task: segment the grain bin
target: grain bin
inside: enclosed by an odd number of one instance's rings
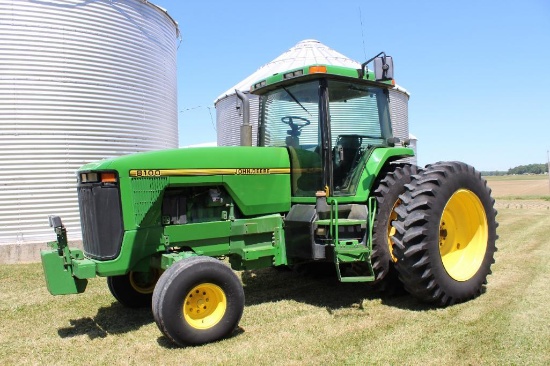
[[[75,170],[87,162],[119,155],[178,146],[176,86],[176,53],[179,34],[177,23],[162,9],[146,1],[132,0],[48,0],[42,1],[0,0],[0,43],[3,47],[0,68],[0,250],[4,249],[0,261],[8,262],[20,259],[30,246],[19,245],[52,240],[53,232],[48,226],[47,215],[56,214],[62,217],[72,240],[81,238],[76,188]]]
[[[245,92],[249,91],[251,84],[279,72],[312,64],[321,64],[343,66],[359,69],[362,65],[316,40],[308,39],[300,42],[278,57],[261,67],[255,72],[219,96],[214,103],[216,110],[217,140],[218,146],[227,146],[238,145],[240,141],[240,126],[242,122],[242,105],[235,93],[235,89]],[[408,106],[409,94],[403,87],[397,86],[390,93],[390,109],[394,136],[404,139],[409,138],[408,117]],[[253,132],[253,145],[256,145],[259,102],[257,95],[250,95],[250,115]],[[416,162],[416,156],[408,161]]]

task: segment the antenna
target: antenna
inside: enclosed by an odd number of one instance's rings
[[[363,30],[362,13],[361,6],[359,6],[359,11],[360,21],[361,31],[363,47],[364,55],[364,59],[366,59],[366,54],[365,39]]]

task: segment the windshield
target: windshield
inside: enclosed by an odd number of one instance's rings
[[[362,169],[357,169],[365,166],[368,153],[373,146],[387,146],[386,140],[391,137],[391,126],[389,114],[387,89],[331,80],[328,84],[330,122],[331,128],[331,141],[333,149],[333,183],[335,195],[347,195],[355,193]]]
[[[309,145],[312,149],[319,144],[319,115],[318,111],[319,97],[318,93],[319,83],[317,81],[295,85],[275,90],[261,97],[261,109],[260,146],[288,146],[297,147],[303,145]]]
[[[260,146],[283,146],[288,148],[291,162],[292,190],[293,196],[313,196],[317,190],[323,189],[322,179],[323,175],[320,144],[319,97],[320,84],[318,80],[310,82],[294,85],[275,90],[261,97],[260,102],[261,112],[259,134]]]
[[[388,91],[384,89],[364,84],[331,80],[316,80],[273,90],[260,97],[260,111],[259,142],[260,146],[273,146],[288,147],[291,165],[293,196],[314,196],[316,191],[325,190],[325,185],[329,185],[334,195],[355,195],[358,182],[367,160],[369,154],[373,147],[387,146],[387,139],[392,137],[388,103]],[[324,135],[328,146],[325,149],[325,161],[322,160],[323,153],[321,139]],[[320,106],[326,106],[328,98],[328,115],[321,115],[320,111],[326,111]],[[321,129],[329,124],[331,129],[322,134]],[[323,185],[323,170],[327,174]],[[330,177],[328,171],[333,171]]]

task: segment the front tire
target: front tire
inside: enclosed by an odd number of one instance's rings
[[[461,162],[440,162],[427,167],[406,186],[407,190],[401,197],[403,204],[396,209],[399,219],[393,223],[396,228],[394,254],[397,259],[396,266],[400,279],[410,293],[422,300],[441,306],[445,306],[469,300],[481,294],[494,259],[497,224],[495,218],[494,200],[486,182],[474,168]]]
[[[149,273],[141,272],[132,272],[132,271],[125,275],[107,277],[108,288],[115,299],[125,307],[136,308],[150,307],[154,288],[157,281],[160,275],[160,271],[156,269],[152,269]]]
[[[218,260],[209,257],[197,256],[180,260],[167,269],[160,278],[154,291],[152,308],[154,317],[158,327],[166,337],[180,346],[189,345],[197,345],[212,342],[228,336],[236,327],[242,315],[244,307],[244,291],[240,280],[232,270]]]

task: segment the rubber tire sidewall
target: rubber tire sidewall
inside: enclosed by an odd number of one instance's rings
[[[496,231],[495,218],[492,199],[482,181],[472,175],[463,173],[454,175],[441,186],[435,197],[434,203],[432,207],[433,218],[427,222],[426,226],[428,234],[426,239],[429,246],[428,251],[432,265],[433,273],[442,291],[447,295],[452,298],[460,301],[471,298],[477,295],[481,292],[482,287],[486,282],[486,278],[490,271],[490,267],[493,262],[493,258],[495,249]],[[453,195],[460,189],[466,189],[474,193],[478,198],[482,204],[487,220],[488,235],[487,246],[482,263],[477,271],[470,279],[463,281],[458,281],[451,277],[444,267],[439,247],[439,239],[440,221],[446,205]]]
[[[140,308],[151,307],[153,292],[145,294],[137,291],[134,289],[129,279],[130,273],[119,276],[113,276],[107,277],[108,288],[115,299],[122,305],[129,308]]]
[[[412,180],[412,176],[418,172],[418,167],[410,164],[396,164],[394,165],[389,165],[386,170],[381,172],[379,179],[373,188],[374,196],[377,200],[377,208],[372,235],[373,247],[372,262],[376,277],[375,282],[379,284],[382,290],[389,291],[399,291],[402,286],[395,269],[389,247],[387,229],[390,224],[389,219],[395,204],[399,200],[399,196],[405,192],[405,184],[409,184]],[[386,192],[377,192],[384,187],[388,187]]]
[[[461,162],[440,162],[425,167],[421,173],[414,177],[413,182],[406,187],[407,191],[401,197],[403,204],[397,208],[398,220],[393,224],[396,229],[394,252],[397,258],[396,268],[407,291],[421,300],[440,306],[445,306],[465,301],[475,297],[482,293],[491,266],[494,261],[497,222],[493,199],[485,181],[473,167]],[[462,189],[468,190],[477,196],[485,212],[487,223],[487,246],[481,263],[476,273],[466,281],[458,281],[451,277],[444,266],[439,247],[440,223],[443,211],[453,194]]]
[[[165,336],[180,346],[191,345],[198,345],[211,342],[228,336],[236,327],[242,315],[244,307],[244,291],[240,280],[232,270],[218,260],[208,257],[197,256],[184,259],[175,263],[165,271],[159,280],[153,294],[153,315],[158,326]],[[218,323],[209,329],[197,329],[188,324],[184,317],[183,310],[183,304],[189,291],[196,286],[205,283],[210,283],[219,286],[223,291],[227,300],[227,305],[225,313]]]

